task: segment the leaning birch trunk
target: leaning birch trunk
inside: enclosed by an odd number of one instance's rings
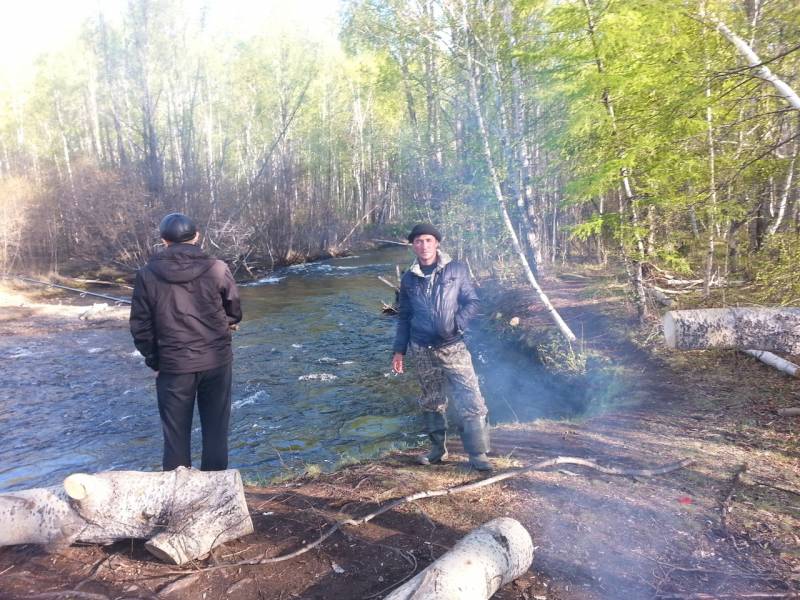
[[[800,110],[800,96],[784,81],[775,76],[750,46],[730,29],[724,22],[713,16],[709,16],[708,19],[715,27],[720,34],[728,40],[745,59],[752,70],[753,75],[769,83],[775,88],[779,95],[785,99],[795,110]]]
[[[493,520],[474,530],[462,539],[449,551],[412,579],[389,595],[385,600],[485,600],[491,597],[498,589],[524,574],[531,565],[533,558],[532,540],[527,530],[516,520],[504,517]]]
[[[94,475],[74,474],[66,478],[63,488],[43,488],[0,494],[0,546],[27,543],[61,545],[77,542],[108,543],[127,538],[146,539],[146,549],[163,561],[182,564],[206,555],[215,547],[227,541],[252,533],[253,527],[246,502],[241,478],[237,470],[204,472],[180,467],[173,471],[153,473],[130,471],[110,471]]]
[[[761,350],[786,354],[800,354],[800,308],[724,308],[674,311],[668,312],[663,319],[663,328],[667,346],[674,349],[685,350],[717,348]]]
[[[799,366],[776,355],[770,352],[759,350],[745,349],[743,352],[792,377],[800,378],[800,366]]]
[[[518,238],[513,224],[509,216],[498,173],[492,155],[488,132],[483,116],[482,108],[478,94],[475,67],[471,49],[467,40],[465,49],[469,73],[470,93],[483,143],[484,154],[492,182],[494,192],[501,211],[501,215],[514,249],[518,257],[529,282],[563,336],[570,342],[576,341],[576,337],[569,327],[556,310],[545,293],[540,286],[529,264]],[[465,31],[469,31],[469,27],[465,8],[462,16]]]

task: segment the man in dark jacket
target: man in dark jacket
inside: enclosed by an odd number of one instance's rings
[[[162,219],[158,229],[167,248],[150,259],[147,265],[138,272],[133,293],[130,326],[136,348],[144,357],[147,365],[157,372],[156,387],[164,438],[163,470],[172,470],[179,466],[191,466],[191,430],[195,399],[198,406],[202,432],[202,470],[225,470],[228,463],[228,433],[231,403],[232,359],[231,328],[242,319],[242,313],[237,288],[225,262],[208,257],[197,245],[199,234],[193,221],[181,213],[172,213]]]
[[[487,411],[472,364],[471,356],[463,340],[463,333],[478,307],[478,300],[466,267],[439,250],[441,235],[431,224],[417,224],[407,237],[417,258],[401,279],[397,330],[393,348],[392,369],[398,373],[404,372],[404,356],[409,348],[422,390],[420,402],[432,447],[431,452],[419,459],[421,464],[437,463],[447,458],[446,441],[448,395],[454,404],[450,412],[458,419],[462,441],[472,467],[487,472],[493,468],[486,455],[490,448],[486,417]]]

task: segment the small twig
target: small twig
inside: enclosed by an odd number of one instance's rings
[[[92,568],[86,577],[74,587],[77,590],[81,588],[81,587],[95,579],[100,570],[115,557],[118,555],[112,554],[107,557],[97,562]]]
[[[278,498],[284,494],[276,494],[271,497],[263,502],[257,507],[256,508],[256,512],[261,512],[264,507]]]
[[[407,242],[400,242],[392,240],[381,239],[377,239],[373,238],[372,241],[391,244],[399,245],[404,246],[411,246],[411,244]]]
[[[83,592],[76,590],[67,590],[63,591],[45,592],[25,597],[27,599],[53,599],[64,598],[68,600],[109,600],[109,597],[103,594],[95,593]]]
[[[393,289],[397,291],[399,291],[400,288],[383,277],[381,276],[377,276],[378,279],[385,284]]]
[[[1,572],[0,571],[0,576],[4,575],[4,574],[13,569],[15,565],[12,565],[10,566]]]
[[[250,545],[245,548],[239,551],[228,554],[222,556],[223,559],[226,559],[240,555],[245,553],[254,547],[253,545]]]

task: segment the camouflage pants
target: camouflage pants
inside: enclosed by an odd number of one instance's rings
[[[462,341],[442,348],[430,348],[410,343],[410,356],[422,389],[422,395],[419,400],[420,407],[425,411],[445,413],[448,409],[448,400],[453,401],[449,411],[459,422],[466,418],[484,416],[488,413],[472,363],[471,356],[464,342]]]

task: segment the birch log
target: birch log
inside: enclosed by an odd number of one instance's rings
[[[786,354],[800,354],[800,308],[727,308],[672,311],[667,313],[663,319],[663,328],[667,347],[684,350],[719,348],[763,350]]]
[[[44,488],[0,494],[0,546],[26,543],[58,545],[76,542],[106,543],[129,538],[147,539],[145,548],[160,559],[178,565],[205,556],[215,547],[227,541],[252,533],[253,527],[246,502],[241,478],[237,470],[203,472],[180,467],[173,471],[150,473],[131,471],[110,471],[94,475],[74,474],[67,477],[62,488]]]
[[[416,576],[384,599],[386,600],[485,600],[489,598],[501,587],[519,577],[527,571],[533,561],[533,545],[529,532],[517,521],[510,518],[498,518],[487,523],[471,532],[457,543],[453,548]]]
[[[743,352],[771,366],[792,377],[800,378],[800,368],[799,366],[776,355],[770,352],[759,350],[745,349]]]

